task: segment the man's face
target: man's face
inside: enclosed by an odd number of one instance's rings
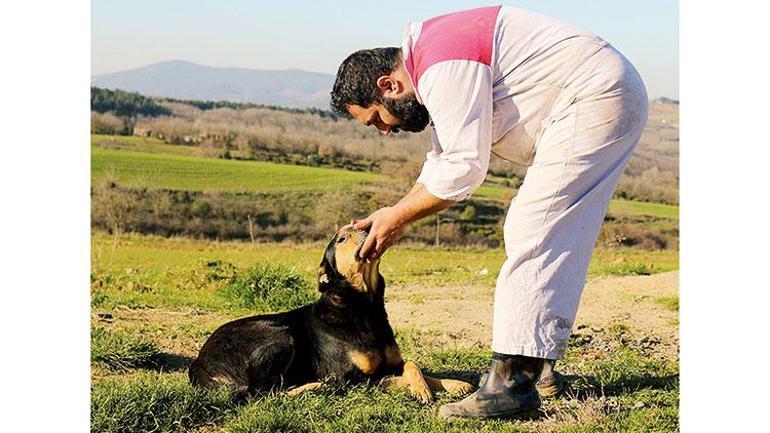
[[[423,131],[430,121],[427,109],[417,101],[415,94],[413,92],[408,95],[397,99],[393,98],[383,97],[381,103],[376,102],[365,108],[358,105],[352,105],[348,106],[349,113],[364,125],[376,127],[382,134],[387,135],[391,132],[397,133],[401,130],[413,132]]]

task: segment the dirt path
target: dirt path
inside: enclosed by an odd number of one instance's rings
[[[678,296],[678,271],[648,276],[595,278],[587,283],[574,329],[576,333],[588,336],[593,333],[620,329],[632,339],[654,338],[656,347],[666,356],[676,358],[678,351],[678,312],[662,305],[659,298]],[[409,328],[439,345],[488,348],[491,340],[492,305],[493,288],[484,286],[447,286],[439,287],[393,286],[386,289],[386,303],[389,319],[394,328]],[[219,325],[238,317],[230,313],[209,313],[192,310],[177,311],[162,309],[133,310],[129,309],[112,310],[109,320],[104,320],[98,311],[92,312],[92,318],[97,325],[113,329],[122,329],[145,336],[157,342],[161,350],[178,358],[173,364],[183,366],[196,355],[200,345]]]
[[[678,296],[678,271],[648,276],[607,277],[591,279],[585,287],[577,317],[575,329],[597,329],[621,325],[632,336],[651,336],[661,340],[675,353],[678,346],[678,312],[659,303],[661,298]],[[448,343],[475,346],[488,346],[491,341],[492,307],[493,289],[489,287],[455,287],[436,288],[393,287],[386,295],[388,315],[393,327],[412,328]]]

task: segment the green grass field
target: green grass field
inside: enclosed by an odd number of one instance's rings
[[[166,144],[155,138],[112,136],[93,134],[92,139],[92,183],[109,176],[125,186],[195,191],[259,192],[320,191],[337,190],[367,183],[389,181],[387,176],[371,173],[254,161],[240,161],[195,157],[196,146]],[[645,216],[678,220],[679,206],[672,205],[612,199],[608,214],[621,217]],[[487,182],[475,191],[473,197],[502,201],[506,190],[515,191],[495,183]]]
[[[349,186],[387,180],[385,176],[369,173],[323,168],[278,164],[254,161],[240,161],[138,152],[92,148],[91,158],[92,182],[96,182],[106,176],[110,176],[123,185],[136,187],[196,191],[263,192],[338,190]]]
[[[611,201],[608,212],[610,215],[623,216],[648,216],[678,220],[679,216],[679,206],[660,203],[650,203],[619,199],[615,199]]]
[[[224,322],[260,312],[284,310],[316,298],[313,278],[324,244],[291,245],[209,241],[130,235],[117,237],[95,232],[92,239],[92,430],[108,432],[373,432],[582,432],[647,431],[668,432],[678,431],[678,362],[637,343],[637,337],[629,338],[626,325],[614,324],[605,331],[591,328],[592,338],[585,341],[585,329],[571,346],[559,369],[571,378],[571,396],[545,401],[540,418],[526,421],[466,421],[448,425],[432,415],[440,404],[454,400],[450,395],[436,394],[436,402],[423,407],[404,392],[386,393],[376,386],[357,385],[341,389],[329,388],[293,398],[274,393],[256,397],[246,405],[234,405],[225,392],[196,390],[187,383],[186,368],[206,337]],[[444,286],[442,298],[468,295],[468,291],[481,292],[491,299],[495,276],[503,257],[500,251],[397,246],[384,256],[381,270],[392,289]],[[491,356],[488,347],[462,345],[439,342],[446,337],[442,330],[395,328],[403,356],[416,361],[429,373],[476,382]],[[591,278],[677,270],[677,251],[598,250],[591,263]],[[266,292],[258,302],[243,303],[238,290],[252,286],[249,275],[271,275],[277,272],[280,286],[296,286],[292,293]],[[671,310],[674,301],[649,301]],[[268,263],[278,266],[266,270],[256,265]]]
[[[199,150],[198,146],[168,144],[161,140],[151,137],[127,136],[121,136],[97,134],[91,134],[91,141],[92,148],[108,150],[122,150],[138,152],[173,155],[190,156],[195,156]]]
[[[498,200],[503,200],[504,192],[508,189],[515,193],[515,189],[511,188],[506,188],[493,184],[487,182],[483,184],[473,193],[473,197],[482,198],[486,198]]]
[[[220,262],[244,268],[262,263],[279,263],[295,268],[310,281],[314,276],[325,245],[321,243],[308,244],[223,242],[132,235],[120,237],[116,243],[112,236],[95,232],[92,237],[92,273],[100,278],[118,281],[114,286],[107,285],[96,292],[109,298],[112,305],[160,307],[196,307],[214,310],[223,308],[224,300],[204,290],[191,298],[186,291],[187,275],[194,274],[205,262]],[[477,248],[442,248],[419,246],[395,246],[383,257],[380,270],[389,285],[413,285],[427,287],[446,285],[460,286],[475,285],[491,291],[504,258],[504,250]],[[679,257],[676,250],[645,251],[627,248],[595,250],[589,266],[589,277],[635,275],[643,275],[677,270]],[[144,290],[123,290],[132,284]]]

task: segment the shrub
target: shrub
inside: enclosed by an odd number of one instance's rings
[[[238,274],[232,283],[222,288],[220,292],[229,302],[236,306],[267,311],[273,311],[293,309],[312,302],[316,299],[309,284],[295,268],[289,268],[281,264],[276,265],[270,264],[261,264]]]
[[[145,367],[154,367],[158,365],[160,352],[155,344],[142,338],[121,332],[112,332],[102,328],[94,328],[91,335],[91,362],[100,364],[111,370],[124,371],[132,368]]]
[[[654,273],[654,264],[636,263],[622,263],[608,266],[605,272],[609,275],[619,276],[638,275],[650,275]]]
[[[201,260],[193,270],[184,278],[183,283],[185,286],[199,289],[212,285],[221,286],[231,283],[236,280],[238,269],[231,263],[218,260]]]

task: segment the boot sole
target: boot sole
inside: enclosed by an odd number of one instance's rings
[[[481,420],[490,419],[517,420],[535,418],[539,417],[540,413],[539,406],[538,408],[526,409],[513,413],[484,414],[463,416],[465,415],[451,415],[442,419],[447,422],[465,419]]]

